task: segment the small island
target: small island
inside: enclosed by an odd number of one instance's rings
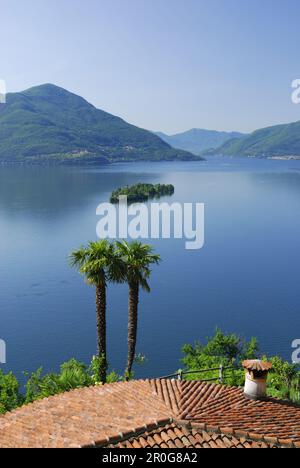
[[[127,203],[133,203],[144,202],[152,199],[159,198],[163,196],[170,196],[174,194],[175,190],[174,186],[170,184],[155,184],[157,185],[140,183],[135,185],[123,187],[116,190],[111,194],[110,202],[114,204],[119,203],[119,196],[127,196]]]

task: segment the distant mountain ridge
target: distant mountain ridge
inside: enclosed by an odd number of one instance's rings
[[[6,100],[6,104],[0,105],[0,162],[77,162],[81,163],[150,160],[154,161],[165,160],[196,160],[195,156],[182,150],[175,150],[152,133],[129,124],[120,118],[98,109],[82,98],[64,89],[51,84],[46,84],[18,93],[9,93]]]
[[[180,149],[191,152],[196,155],[200,155],[204,150],[213,149],[219,147],[229,140],[237,138],[243,138],[247,135],[237,132],[224,132],[211,130],[197,129],[195,128],[185,132],[172,135],[167,135],[161,132],[154,133],[167,143],[174,148]]]
[[[258,130],[241,140],[234,139],[228,141],[221,147],[203,154],[211,155],[214,154],[229,156],[244,156],[262,158],[287,158],[300,157],[300,121],[293,123],[273,126]]]

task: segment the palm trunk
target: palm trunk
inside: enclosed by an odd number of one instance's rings
[[[132,371],[132,368],[135,356],[136,349],[137,333],[138,314],[139,294],[139,284],[135,282],[129,284],[129,298],[128,321],[128,354],[126,374],[126,378],[129,379]]]
[[[107,365],[106,337],[106,284],[102,285],[98,285],[96,289],[96,298],[97,320],[98,346],[98,355],[100,360],[99,371],[99,376],[100,382],[104,384],[106,383]]]

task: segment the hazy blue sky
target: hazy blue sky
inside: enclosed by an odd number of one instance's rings
[[[300,119],[300,105],[291,104],[291,81],[300,77],[300,0],[29,0],[0,0],[0,39],[1,49],[0,78],[6,79],[8,91],[16,91],[47,82],[59,85],[81,95],[97,106],[143,128],[171,133],[195,127],[248,131],[264,126]]]

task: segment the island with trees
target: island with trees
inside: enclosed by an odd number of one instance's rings
[[[174,194],[175,190],[174,186],[170,184],[152,184],[141,183],[130,186],[126,186],[118,189],[111,193],[110,202],[115,204],[119,202],[119,196],[127,196],[127,203],[133,203],[144,202],[152,199],[159,198],[163,196],[170,196]]]

